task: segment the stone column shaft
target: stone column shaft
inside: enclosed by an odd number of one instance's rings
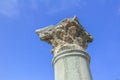
[[[92,79],[89,67],[89,61],[90,63],[89,55],[83,51],[82,51],[78,49],[73,49],[75,50],[69,49],[71,50],[66,50],[59,52],[59,54],[55,56],[53,62],[55,74],[55,80],[92,80]]]

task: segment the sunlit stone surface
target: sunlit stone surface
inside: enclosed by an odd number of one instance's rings
[[[88,54],[86,53],[85,49],[87,48],[88,44],[88,43],[92,42],[93,38],[92,37],[82,26],[78,21],[77,17],[72,17],[74,18],[69,18],[65,19],[56,25],[54,26],[49,26],[43,29],[40,29],[36,30],[36,33],[39,35],[40,39],[47,42],[53,46],[52,53],[54,54],[53,63],[55,74],[55,80],[92,80],[91,74],[90,71],[89,62],[90,64],[90,58]]]

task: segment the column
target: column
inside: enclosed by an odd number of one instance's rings
[[[92,37],[82,26],[79,22],[76,16],[72,18],[68,18],[63,20],[58,24],[54,26],[49,26],[43,29],[40,29],[36,30],[36,31],[39,36],[41,40],[45,41],[53,46],[52,52],[54,56],[52,64],[53,64],[55,75],[55,80],[92,80],[90,69],[90,56],[87,54],[86,49],[88,45],[88,43],[92,42],[93,38]]]

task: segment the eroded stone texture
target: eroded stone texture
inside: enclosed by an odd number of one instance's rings
[[[82,26],[78,21],[77,17],[72,17],[74,18],[69,18],[65,19],[58,24],[54,26],[48,26],[47,28],[41,29],[36,31],[40,38],[42,40],[47,42],[53,46],[53,53],[57,53],[59,50],[67,48],[82,48],[84,50],[87,48],[88,44],[88,43],[92,42],[93,38],[92,37]]]

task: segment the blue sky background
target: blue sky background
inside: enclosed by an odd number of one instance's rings
[[[61,20],[65,18],[73,17],[74,15],[78,16],[78,18],[80,22],[85,28],[85,29],[93,35],[94,39],[93,43],[89,45],[87,51],[91,56],[91,70],[93,78],[93,80],[120,80],[120,0],[0,0],[0,80],[54,80],[54,72],[51,63],[53,56],[50,52],[52,47],[48,44],[39,40],[38,36],[36,35],[35,30],[41,28],[45,27],[49,25],[55,25]]]

